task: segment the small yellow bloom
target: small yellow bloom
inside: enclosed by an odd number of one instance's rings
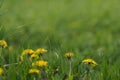
[[[69,60],[73,55],[74,57],[74,54],[70,52],[66,53],[65,54],[65,58],[66,56]]]
[[[6,48],[8,46],[6,41],[4,40],[0,40],[0,46],[4,48]]]
[[[40,55],[47,52],[47,50],[43,48],[40,48],[36,50],[35,53],[39,55]]]
[[[37,69],[30,69],[29,72],[29,74],[39,74],[40,71]]]
[[[33,63],[32,62],[32,66],[36,66],[43,67],[47,66],[47,61],[42,60],[38,60],[40,61],[37,61]]]
[[[32,54],[30,57],[31,59],[35,58],[38,59],[40,57],[36,54]]]
[[[0,75],[2,75],[4,71],[1,67],[0,70]]]
[[[34,50],[30,49],[25,49],[24,51],[23,49],[22,56],[28,54],[30,55],[34,53]]]
[[[94,66],[98,65],[97,64],[93,59],[88,59],[90,58],[83,60],[82,62],[89,65]]]

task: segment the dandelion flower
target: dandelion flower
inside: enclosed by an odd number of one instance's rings
[[[47,66],[47,61],[42,60],[38,60],[40,61],[37,61],[33,63],[32,62],[32,66],[36,66],[43,67]]]
[[[72,56],[74,56],[74,54],[70,52],[66,53],[65,52],[65,57],[68,57],[66,58],[71,59]]]
[[[4,48],[6,48],[8,46],[6,41],[4,40],[0,40],[0,46]]]
[[[32,54],[30,57],[31,59],[35,58],[38,59],[40,57],[36,54]]]
[[[40,71],[37,69],[30,69],[29,72],[29,74],[39,74]]]
[[[0,70],[0,75],[2,75],[4,71],[1,67]]]
[[[34,53],[34,50],[30,49],[25,49],[24,51],[23,49],[22,56],[28,54],[30,55]]]
[[[90,58],[83,60],[82,62],[89,65],[94,66],[98,65],[97,64],[93,59],[88,59]]]
[[[43,48],[40,48],[36,50],[35,53],[39,55],[43,55],[42,54],[47,52],[47,50]]]

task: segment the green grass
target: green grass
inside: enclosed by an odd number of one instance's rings
[[[1,53],[0,59],[3,58],[0,61],[0,67],[4,68],[4,74],[0,76],[0,78],[8,78],[8,80],[34,80],[31,78],[35,77],[28,74],[28,70],[32,67],[29,62],[24,63],[20,63],[16,65],[12,63],[20,62],[19,58],[23,50],[29,48],[35,50],[38,48],[44,48],[49,51],[43,55],[44,60],[48,61],[47,74],[48,80],[63,80],[63,78],[66,74],[68,76],[69,69],[69,65],[67,60],[64,55],[67,52],[73,52],[74,54],[72,61],[72,75],[79,74],[75,77],[73,77],[73,80],[79,80],[83,74],[85,70],[85,66],[82,64],[79,65],[83,59],[90,58],[94,59],[98,64],[95,68],[90,76],[92,80],[120,80],[120,53],[119,55],[120,49],[119,50],[120,44],[120,5],[119,7],[120,1],[118,0],[18,0],[0,0],[0,40],[7,40],[8,46],[12,46],[14,50],[10,51],[7,49],[0,49],[0,55]],[[53,72],[56,67],[59,67],[59,72],[53,77]],[[7,67],[4,67],[5,64],[11,64]],[[37,77],[40,79],[41,75]],[[54,79],[51,78],[54,77]]]

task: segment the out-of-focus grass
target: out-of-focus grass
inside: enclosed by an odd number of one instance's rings
[[[22,50],[27,48],[31,48],[35,49],[39,47],[44,47],[48,49],[50,51],[45,58],[48,60],[51,66],[56,67],[55,63],[56,64],[63,68],[62,69],[60,76],[58,76],[59,78],[63,77],[63,76],[66,71],[68,67],[64,67],[65,61],[64,63],[63,56],[62,56],[64,52],[70,51],[75,53],[74,65],[78,64],[82,59],[90,57],[95,59],[98,62],[99,66],[98,70],[92,80],[96,80],[96,78],[100,80],[119,80],[120,71],[119,60],[120,34],[120,5],[119,7],[120,1],[118,0],[18,0],[3,0],[3,4],[1,0],[0,2],[1,3],[2,3],[1,7],[0,8],[0,39],[4,39],[7,40],[8,44],[13,46],[15,50],[13,55],[11,56],[10,61],[17,62],[18,59],[14,58],[13,60],[14,55],[19,56]],[[25,76],[21,79],[23,79],[27,76],[26,71],[18,66],[17,67],[13,66],[9,67],[11,68],[15,68],[14,73],[16,69],[19,73],[20,73],[24,72],[23,76]],[[52,60],[56,58],[56,54],[57,52],[59,56],[60,55],[59,59],[53,62],[54,61]],[[14,80],[15,74],[11,74],[11,70],[9,70],[10,74],[14,77],[10,80]],[[21,71],[17,70],[18,67]],[[81,72],[80,69],[79,72]]]

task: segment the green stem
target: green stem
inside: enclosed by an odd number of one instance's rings
[[[72,64],[70,59],[69,64],[69,77],[70,79],[72,68]]]
[[[33,80],[36,80],[36,77],[34,77]]]
[[[0,49],[0,57],[2,61],[1,62],[3,65],[4,63],[4,57],[3,53],[4,55],[3,48],[2,46]]]

